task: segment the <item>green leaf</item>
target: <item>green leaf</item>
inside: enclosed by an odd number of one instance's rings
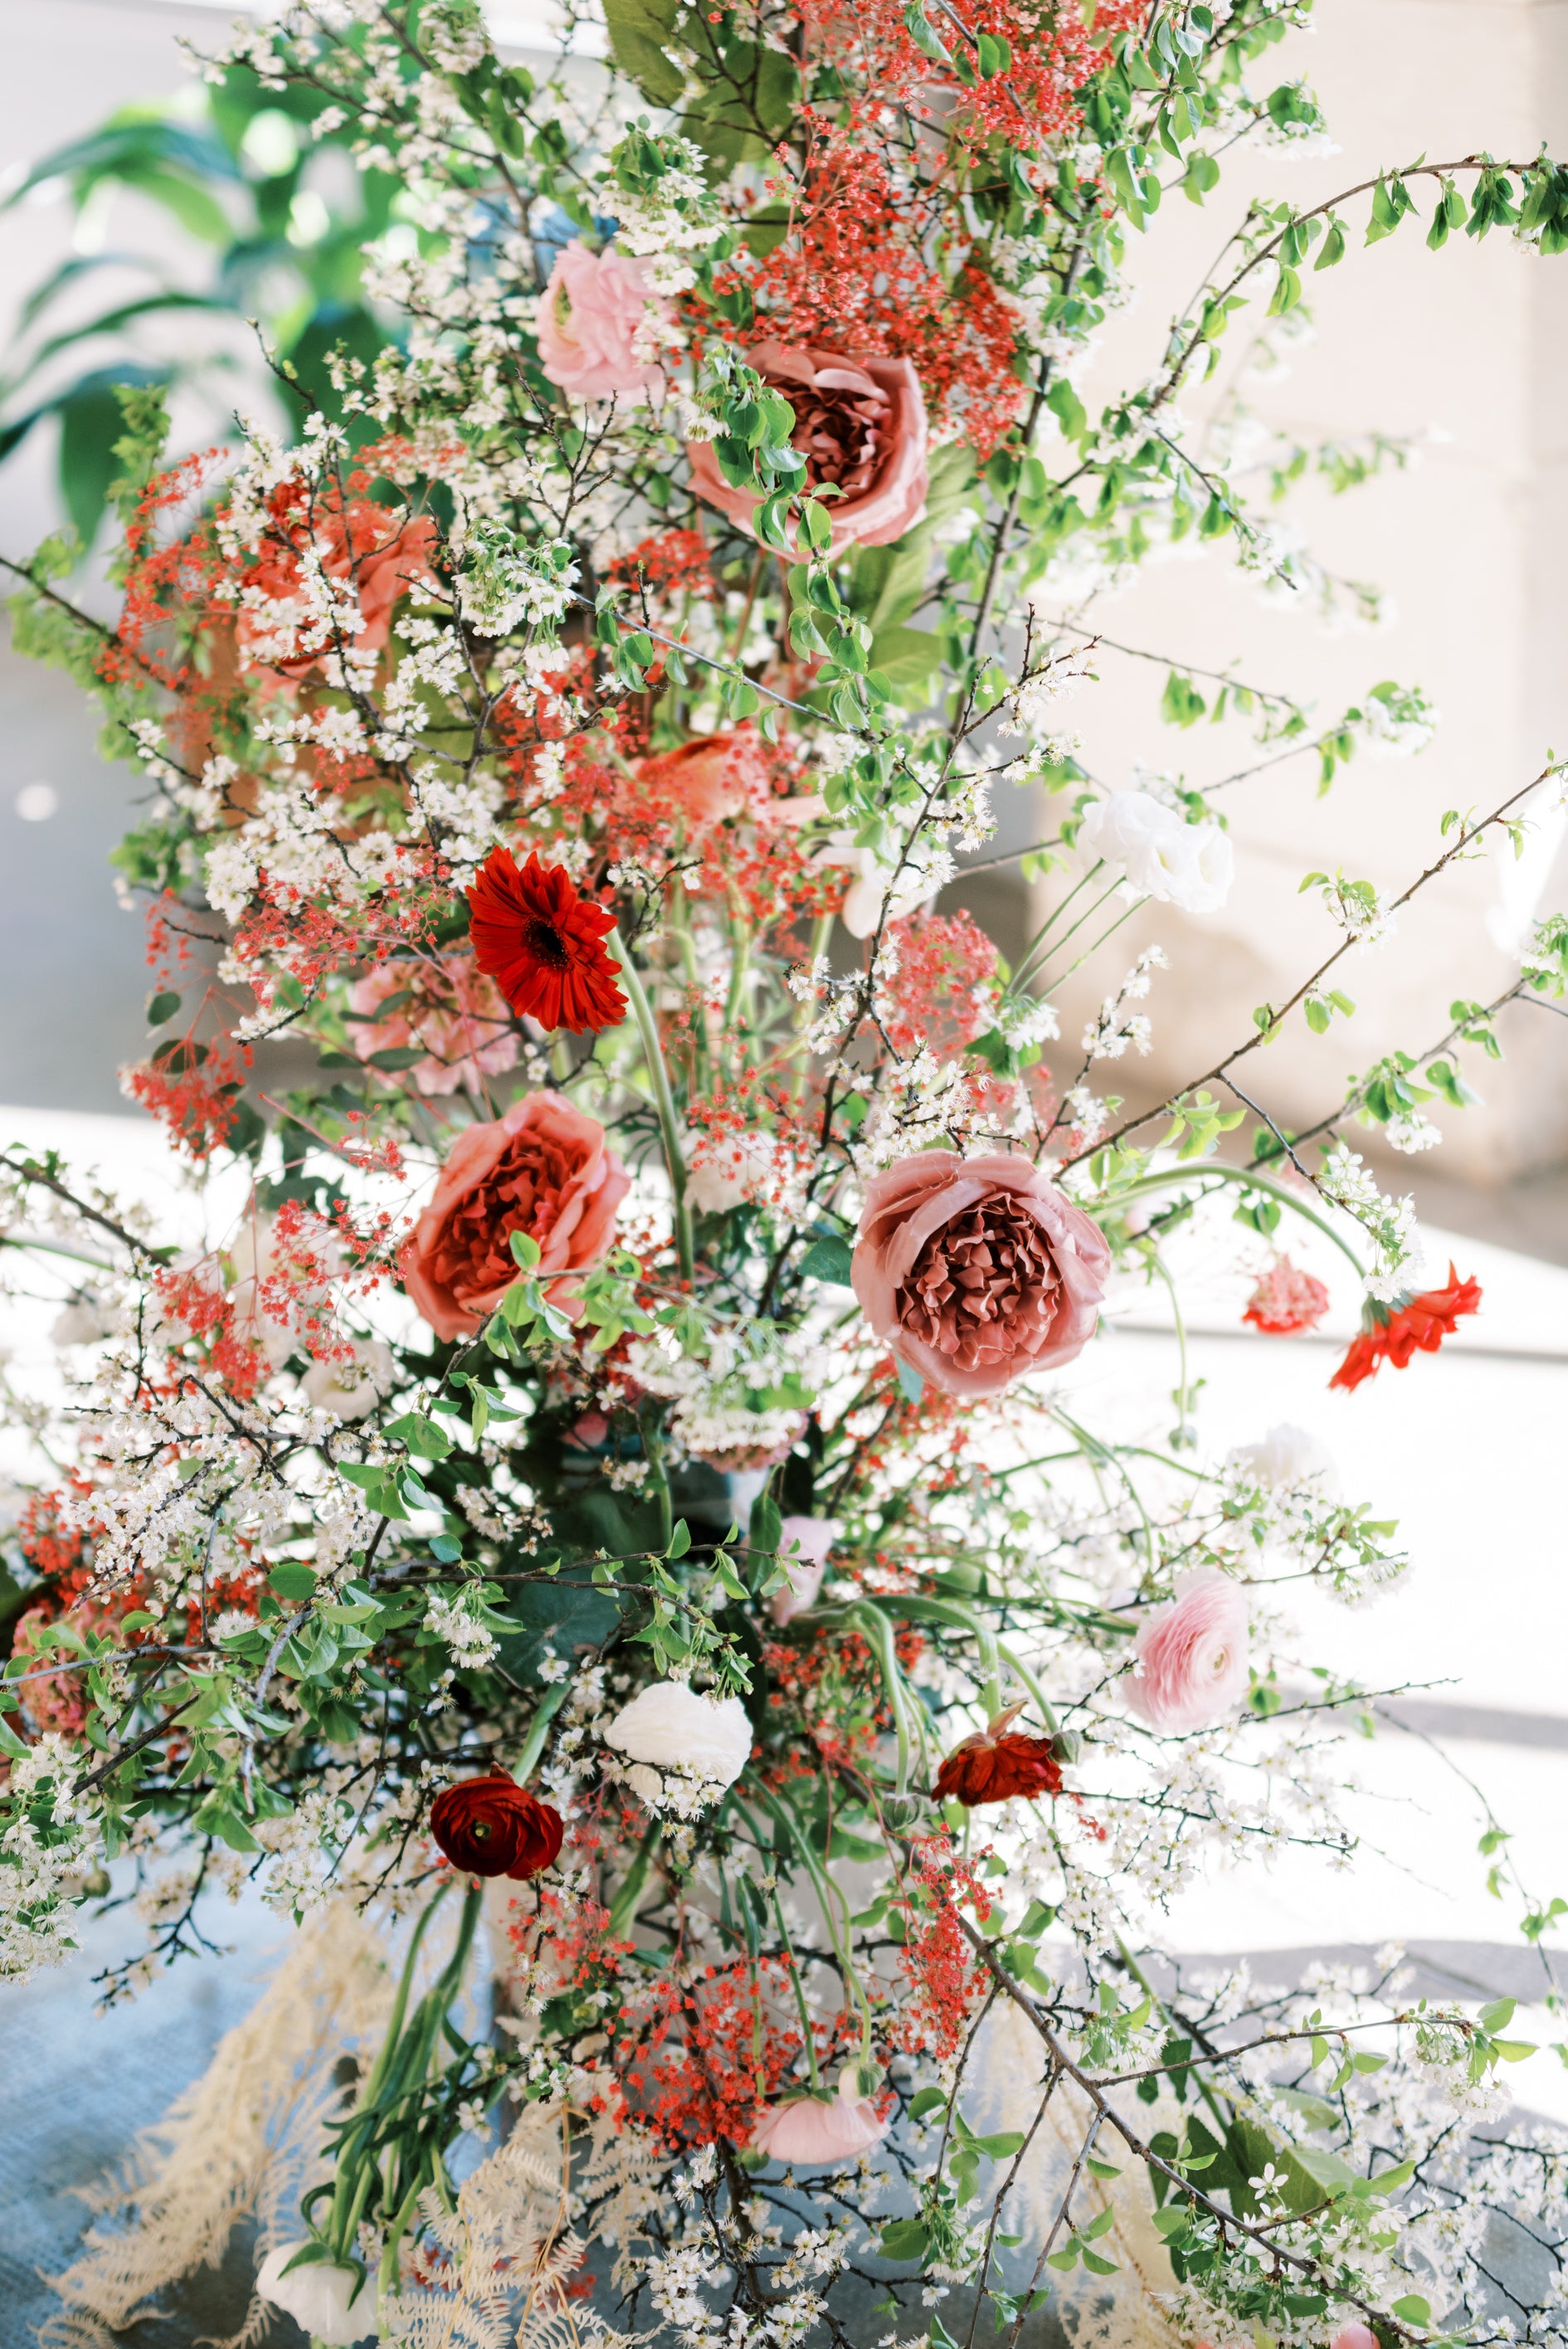
[[[818,1237],[805,1251],[800,1261],[800,1271],[807,1277],[842,1286],[849,1286],[851,1278],[851,1252],[847,1242],[839,1237]]]
[[[412,1413],[401,1415],[387,1426],[385,1433],[392,1440],[403,1443],[412,1454],[426,1459],[438,1461],[446,1458],[452,1449],[452,1440],[447,1431],[427,1417]]]
[[[147,1004],[147,1023],[150,1028],[156,1028],[168,1022],[179,1009],[181,999],[178,991],[163,990],[153,995]]]
[[[1427,2299],[1418,2294],[1408,2294],[1392,2303],[1391,2313],[1402,2323],[1425,2328],[1431,2324],[1431,2310]]]
[[[273,1565],[268,1575],[268,1587],[280,1598],[292,1603],[310,1600],[317,1588],[317,1578],[313,1568],[302,1560],[285,1559]]]
[[[686,1556],[692,1547],[692,1537],[686,1521],[684,1517],[676,1521],[665,1552],[666,1558],[676,1559]]]
[[[926,2251],[930,2240],[928,2228],[917,2219],[894,2220],[882,2227],[880,2247],[884,2257],[903,2261],[920,2259]]]
[[[901,625],[882,628],[872,639],[870,667],[880,672],[894,685],[919,686],[924,684],[940,667],[943,657],[942,640],[934,635]]]
[[[665,45],[673,39],[680,12],[676,0],[605,0],[604,17],[612,54],[617,66],[633,79],[653,104],[663,109],[676,105],[686,87],[686,75],[667,53]]]

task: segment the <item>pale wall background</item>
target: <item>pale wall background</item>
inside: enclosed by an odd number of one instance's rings
[[[1315,339],[1291,351],[1287,375],[1245,387],[1250,407],[1303,440],[1436,432],[1417,466],[1338,497],[1304,484],[1290,507],[1329,570],[1388,590],[1389,626],[1339,633],[1262,598],[1221,551],[1172,556],[1085,616],[1111,638],[1211,667],[1234,661],[1245,679],[1311,700],[1325,723],[1385,677],[1424,686],[1443,715],[1436,743],[1412,762],[1357,758],[1319,801],[1315,761],[1305,757],[1225,794],[1238,854],[1238,885],[1223,912],[1185,920],[1164,910],[1141,930],[1168,943],[1175,968],[1156,986],[1153,1076],[1161,1088],[1203,1070],[1247,1031],[1252,1006],[1283,999],[1337,937],[1315,894],[1297,895],[1305,873],[1338,864],[1394,895],[1436,854],[1443,810],[1493,807],[1568,744],[1568,614],[1562,549],[1568,491],[1568,271],[1524,253],[1503,234],[1424,249],[1431,202],[1416,190],[1424,217],[1367,251],[1356,250],[1370,199],[1346,206],[1353,248],[1336,270],[1303,275],[1316,318]],[[1204,209],[1170,198],[1150,231],[1140,301],[1109,324],[1087,382],[1102,394],[1142,378],[1251,194],[1315,204],[1393,164],[1491,152],[1518,159],[1568,143],[1568,7],[1552,0],[1319,0],[1317,30],[1269,53],[1315,84],[1341,153],[1299,160],[1266,150],[1233,166]],[[1504,949],[1568,895],[1563,814],[1539,795],[1523,862],[1506,846],[1447,877],[1406,913],[1392,944],[1350,958],[1340,982],[1360,1009],[1317,1042],[1300,1025],[1248,1065],[1277,1112],[1304,1124],[1331,1107],[1340,1081],[1396,1045],[1416,1051],[1437,1040],[1453,995],[1488,1000],[1510,978]],[[1495,1185],[1561,1163],[1568,1147],[1568,1065],[1563,1023],[1532,1007],[1502,1015],[1507,1063],[1472,1071],[1486,1109],[1442,1118],[1446,1145],[1414,1169],[1417,1185]],[[1110,784],[1129,781],[1137,757],[1203,782],[1247,764],[1244,727],[1161,729],[1154,714],[1165,671],[1103,650],[1099,688],[1071,705],[1090,770]],[[1125,931],[1095,964],[1063,1027],[1075,1040],[1086,1009],[1126,968]],[[1239,320],[1215,385],[1181,404],[1195,419],[1234,380],[1245,327]]]

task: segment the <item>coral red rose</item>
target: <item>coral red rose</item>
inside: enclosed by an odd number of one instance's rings
[[[1242,1319],[1264,1333],[1288,1335],[1314,1328],[1329,1308],[1329,1291],[1320,1279],[1295,1268],[1287,1257],[1280,1257],[1258,1281]]]
[[[596,1032],[619,1024],[625,1017],[628,1000],[614,982],[620,968],[604,950],[603,939],[614,926],[614,916],[579,894],[564,866],[543,867],[535,851],[521,869],[506,847],[498,845],[485,861],[468,892],[469,932],[479,969],[494,979],[514,1013],[537,1019],[543,1028]]]
[[[1033,1798],[1042,1794],[1057,1796],[1062,1790],[1061,1768],[1049,1739],[1013,1731],[1011,1725],[1021,1708],[1016,1705],[992,1718],[985,1730],[963,1740],[943,1762],[933,1794],[937,1801],[955,1800],[966,1806],[1006,1801],[1016,1796]]]
[[[1329,1381],[1330,1387],[1350,1391],[1376,1373],[1385,1358],[1399,1370],[1408,1366],[1416,1350],[1438,1351],[1444,1337],[1454,1335],[1459,1319],[1478,1312],[1483,1294],[1473,1276],[1460,1282],[1451,1260],[1447,1288],[1415,1294],[1392,1310],[1368,1306],[1373,1322],[1353,1340],[1344,1360]]]
[[[887,1341],[896,1358],[944,1392],[974,1398],[998,1393],[1028,1371],[1059,1367],[1075,1360],[1094,1331],[1109,1263],[1109,1249],[1097,1226],[1025,1157],[999,1152],[965,1160],[935,1150],[915,1154],[870,1180],[851,1266],[851,1282],[873,1333]]]
[[[488,1776],[464,1780],[444,1790],[431,1806],[430,1826],[435,1841],[452,1866],[464,1873],[488,1878],[530,1878],[553,1864],[561,1852],[564,1826],[557,1811],[520,1786],[505,1772]]]
[[[604,1254],[619,1204],[631,1180],[606,1144],[603,1126],[552,1093],[532,1093],[512,1107],[500,1121],[472,1123],[458,1137],[403,1257],[402,1277],[409,1299],[440,1338],[450,1340],[473,1335],[520,1274],[509,1243],[514,1231],[533,1237],[541,1250],[536,1274],[552,1300],[571,1306],[571,1277],[592,1268]]]
[[[770,339],[754,346],[745,356],[768,386],[788,398],[796,417],[790,443],[806,460],[805,488],[837,487],[842,493],[824,502],[831,520],[833,554],[853,543],[877,545],[894,542],[918,520],[927,497],[927,420],[920,383],[911,360],[789,347]],[[725,481],[711,442],[688,442],[692,484],[697,494],[750,531],[759,495]],[[800,546],[788,559],[804,560],[810,550]]]
[[[339,586],[353,585],[357,595],[361,625],[343,629],[346,643],[357,651],[378,650],[387,643],[396,603],[413,589],[438,586],[431,564],[439,542],[436,525],[428,516],[401,517],[367,499],[351,499],[344,508],[307,511],[299,483],[284,483],[273,500],[273,527],[242,584],[260,590],[266,604],[242,605],[238,621],[238,639],[246,663],[293,679],[304,678],[337,647],[336,632],[321,626],[310,611],[303,555],[314,552],[326,578]]]
[[[629,814],[654,815],[665,820],[683,820],[690,831],[707,830],[730,818],[765,813],[770,795],[768,767],[759,738],[748,728],[693,739],[671,752],[641,760],[619,795]]]

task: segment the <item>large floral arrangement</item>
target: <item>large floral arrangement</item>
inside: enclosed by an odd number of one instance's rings
[[[209,78],[275,94],[400,192],[365,281],[387,332],[287,447],[264,433],[170,463],[158,391],[126,392],[114,626],[76,608],[63,543],[31,563],[12,607],[23,645],[77,674],[155,795],[119,861],[151,915],[151,1044],[125,1081],[238,1217],[184,1250],[52,1155],[4,1160],[14,1257],[59,1285],[62,1375],[19,1407],[37,1479],[15,1530],[0,1882],[5,1966],[19,1974],[68,1949],[76,1904],[129,1880],[151,1932],[111,1993],[200,1946],[203,1898],[253,1885],[300,1928],[272,1986],[169,2120],[62,2286],[61,2340],[98,2341],[257,2210],[262,2264],[247,2342],[284,2308],[318,2340],[473,2344],[1018,2341],[1048,2302],[1087,2339],[1398,2345],[1563,2330],[1558,2275],[1498,2317],[1486,2234],[1496,2209],[1561,2209],[1563,2148],[1542,2130],[1491,2131],[1511,2010],[1410,2004],[1397,1972],[1255,1996],[1244,1978],[1192,1984],[1154,1955],[1160,1906],[1214,1853],[1344,1840],[1335,1808],[1337,1684],[1308,1695],[1278,1587],[1369,1597],[1402,1562],[1299,1430],[1206,1463],[1182,1366],[1171,1435],[1087,1424],[1073,1387],[1111,1285],[1166,1279],[1182,1231],[1250,1248],[1260,1345],[1323,1319],[1327,1287],[1286,1253],[1295,1229],[1343,1251],[1367,1302],[1336,1386],[1402,1371],[1480,1305],[1474,1280],[1420,1274],[1409,1203],[1383,1195],[1356,1145],[1362,1127],[1414,1148],[1510,997],[1563,993],[1568,920],[1547,920],[1502,999],[1460,1004],[1293,1133],[1264,1102],[1270,1038],[1349,1016],[1339,966],[1552,782],[1521,776],[1416,849],[1403,896],[1315,874],[1333,927],[1316,967],[1190,1086],[1127,1106],[1094,1087],[1148,1040],[1149,953],[1069,1045],[1052,999],[1138,904],[1213,909],[1233,878],[1223,816],[1174,784],[1109,790],[1078,764],[1063,705],[1095,681],[1084,587],[1191,533],[1260,576],[1331,593],[1302,547],[1246,501],[1242,433],[1196,443],[1178,408],[1241,315],[1282,332],[1357,224],[1568,242],[1568,173],[1544,159],[1426,161],[1305,212],[1255,203],[1141,382],[1090,415],[1074,373],[1159,202],[1209,194],[1233,141],[1315,139],[1311,93],[1248,82],[1300,5],[768,0],[752,9],[606,0],[611,60],[535,78],[496,58],[471,0],[315,0],[244,37]],[[1051,819],[1032,860],[1038,926],[1013,969],[969,915],[933,909],[1002,784],[1036,786]],[[1420,695],[1383,684],[1330,728],[1238,698],[1279,756],[1422,740]],[[257,1104],[253,1047],[285,1032],[316,1048],[310,1080]]]

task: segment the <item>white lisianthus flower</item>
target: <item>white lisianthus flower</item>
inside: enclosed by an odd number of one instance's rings
[[[1150,793],[1133,790],[1116,792],[1090,807],[1078,833],[1078,845],[1089,858],[1122,866],[1132,889],[1190,912],[1212,911],[1224,904],[1233,878],[1234,854],[1229,837],[1216,823],[1190,823]]]
[[[662,1771],[675,1770],[725,1789],[734,1783],[750,1756],[753,1732],[744,1706],[737,1696],[718,1698],[699,1693],[682,1682],[668,1680],[646,1686],[625,1705],[603,1733],[605,1741],[636,1763],[644,1763]]]
[[[283,2273],[289,2262],[304,2246],[296,2241],[284,2244],[267,2255],[258,2273],[255,2285],[259,2297],[292,2315],[305,2333],[334,2349],[346,2349],[377,2333],[375,2285],[362,2281],[354,2270],[319,2261]],[[358,2286],[358,2297],[350,2307],[350,2297]]]
[[[1291,1423],[1275,1424],[1260,1441],[1238,1447],[1230,1454],[1232,1465],[1249,1481],[1275,1489],[1316,1480],[1326,1492],[1334,1489],[1336,1480],[1333,1458],[1315,1434]]]
[[[346,1423],[366,1418],[394,1382],[394,1367],[390,1349],[381,1340],[372,1340],[356,1345],[351,1359],[314,1362],[300,1382],[309,1403]]]

